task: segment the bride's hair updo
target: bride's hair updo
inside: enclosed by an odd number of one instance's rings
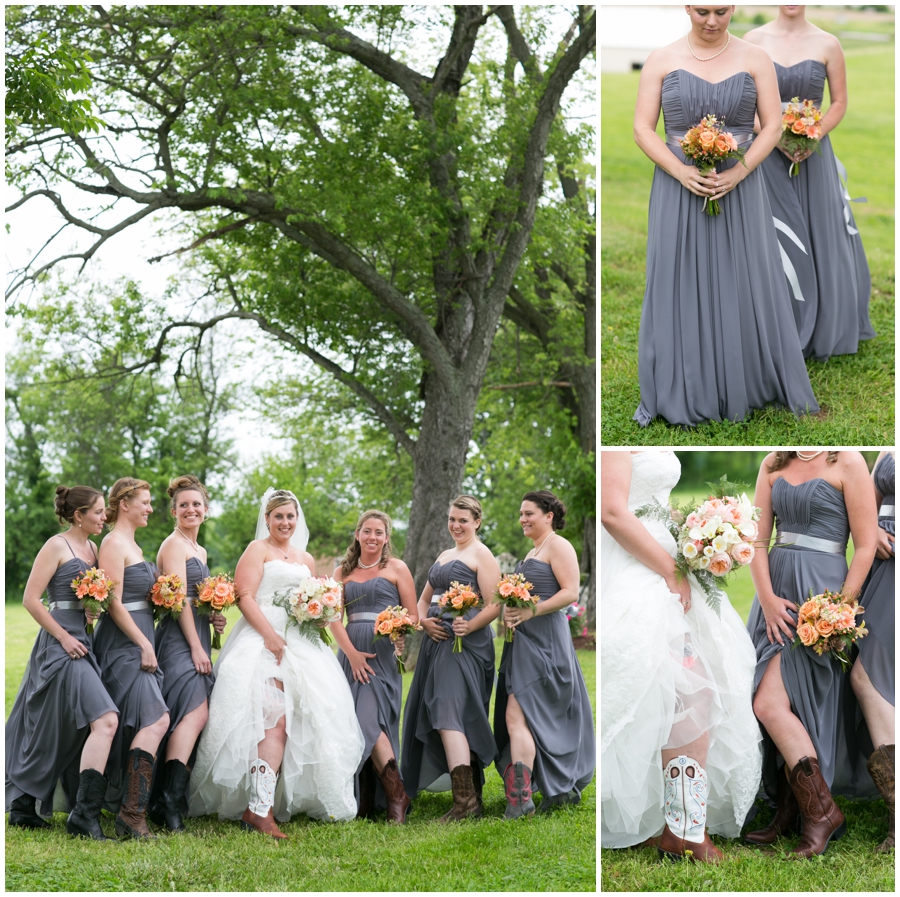
[[[563,502],[555,496],[552,492],[545,490],[541,490],[526,493],[521,501],[528,501],[536,505],[545,513],[553,513],[552,526],[553,530],[557,531],[562,530],[565,526],[565,522],[566,508]]]
[[[791,459],[797,456],[797,451],[777,451],[773,453],[774,457],[768,466],[768,472],[775,472],[785,467]],[[829,451],[827,454],[827,463],[832,464],[837,462],[838,451]]]
[[[150,484],[146,481],[130,477],[126,477],[118,479],[110,491],[106,512],[108,525],[111,527],[115,524],[119,510],[120,503],[131,499],[141,490],[150,490]]]
[[[378,563],[378,567],[383,569],[394,555],[394,550],[391,542],[392,524],[390,516],[384,512],[372,509],[365,512],[360,516],[354,531],[354,537],[341,561],[341,570],[344,577],[349,576],[357,564],[361,555],[361,545],[356,535],[365,522],[369,519],[376,519],[384,525],[386,534],[386,541],[382,548],[381,558]]]
[[[295,495],[288,490],[275,490],[271,495],[266,505],[265,513],[266,517],[275,509],[289,503],[293,504],[299,517],[300,511],[299,504]]]
[[[103,495],[100,491],[91,487],[83,486],[68,487],[61,485],[55,489],[55,512],[60,524],[74,524],[74,515],[77,510],[84,513],[93,506],[98,498],[102,499]]]
[[[468,511],[472,514],[473,518],[476,523],[476,530],[480,529],[482,521],[482,506],[479,500],[473,496],[465,495],[459,495],[451,502],[451,506],[459,509]]]
[[[171,499],[170,506],[173,513],[176,506],[176,501],[178,494],[184,491],[197,491],[202,495],[205,507],[208,509],[209,505],[209,497],[205,487],[195,475],[184,475],[171,480],[167,489],[167,493]]]

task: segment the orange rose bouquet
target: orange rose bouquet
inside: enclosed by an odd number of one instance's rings
[[[180,577],[175,574],[159,575],[150,592],[149,598],[153,607],[154,619],[159,620],[167,616],[177,619],[183,610],[186,596],[184,585]]]
[[[471,584],[462,585],[456,581],[450,582],[450,588],[439,597],[438,604],[443,613],[449,614],[454,618],[464,616],[470,609],[481,607],[481,597]],[[453,653],[462,653],[462,637],[456,636],[454,640]]]
[[[379,613],[375,621],[373,642],[388,636],[393,643],[401,637],[422,629],[420,624],[411,622],[407,609],[401,606],[391,606]],[[405,667],[400,657],[396,655],[398,670],[401,674],[406,672]]]
[[[76,578],[71,583],[71,587],[86,610],[90,610],[94,615],[107,611],[109,603],[113,597],[113,587],[116,583],[108,578],[102,568],[92,567]],[[94,624],[89,621],[86,625],[86,631],[89,636],[94,633]]]
[[[239,603],[235,593],[233,579],[229,574],[220,574],[208,577],[197,585],[198,597],[196,608],[199,615],[208,616],[216,612],[223,612]],[[214,632],[211,647],[217,650],[221,648],[221,636],[220,632]]]
[[[822,116],[821,111],[808,99],[801,104],[798,97],[794,97],[785,109],[782,118],[782,134],[778,145],[792,156],[796,153],[813,150],[821,154],[820,142],[822,137],[822,128],[820,123]],[[791,178],[799,173],[800,162],[794,161],[790,169]]]
[[[851,664],[849,652],[854,642],[868,634],[864,620],[857,625],[855,618],[865,611],[854,599],[828,590],[818,595],[814,595],[799,608],[797,630],[791,649],[801,646],[811,648],[819,657],[827,653],[847,670]]]
[[[715,115],[709,114],[678,141],[686,157],[691,159],[702,175],[707,175],[715,169],[716,164],[730,158],[737,158],[746,166],[744,160],[745,150],[739,148],[732,133],[722,131]],[[706,197],[703,206],[708,215],[719,215],[721,211],[719,200]]]
[[[533,595],[530,590],[534,587],[532,583],[527,582],[523,574],[512,573],[503,575],[499,581],[494,597],[494,602],[499,603],[506,607],[514,607],[534,609],[541,596]],[[505,641],[512,642],[515,635],[514,629],[506,629]]]

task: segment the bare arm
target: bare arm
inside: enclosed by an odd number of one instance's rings
[[[375,671],[369,666],[367,660],[376,657],[376,653],[369,653],[358,651],[350,639],[343,621],[343,614],[341,619],[329,624],[329,629],[334,636],[338,646],[350,663],[354,680],[367,684],[369,675],[375,675]],[[342,568],[337,567],[331,576],[339,582],[343,582]]]
[[[858,598],[874,557],[877,544],[877,508],[875,500],[875,491],[864,459],[858,451],[840,452],[838,458],[843,467],[842,476],[844,499],[847,510],[854,550],[843,592],[848,595]]]
[[[830,101],[829,106],[820,123],[824,137],[831,131],[841,122],[847,111],[848,100],[846,68],[844,55],[839,40],[831,35],[827,35],[828,46],[826,52],[826,72]]]
[[[168,537],[161,546],[158,555],[158,567],[164,575],[177,575],[185,587],[185,597],[184,608],[176,620],[190,648],[192,661],[198,673],[207,674],[212,671],[212,664],[209,656],[203,648],[194,621],[194,614],[189,606],[191,596],[187,595],[187,576],[186,572],[187,552],[184,542]]]
[[[877,535],[876,558],[883,560],[887,560],[894,557],[894,547],[895,537],[879,526],[877,530]],[[881,461],[888,452],[883,450],[879,455],[873,467],[871,475],[873,486],[875,487],[876,503],[879,509],[883,501],[884,497],[875,485],[875,471]]]
[[[274,655],[280,665],[286,643],[284,638],[276,632],[257,604],[255,596],[263,575],[266,552],[265,546],[257,541],[253,541],[245,550],[237,565],[234,578],[235,590],[239,598],[239,609],[248,622],[263,638],[265,647]]]
[[[501,609],[499,604],[492,601],[501,575],[499,565],[494,556],[485,545],[478,553],[477,585],[485,607],[469,620],[459,617],[453,621],[453,630],[456,635],[464,636],[470,633],[478,631],[491,623],[499,616]]]

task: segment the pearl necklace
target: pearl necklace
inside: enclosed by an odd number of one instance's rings
[[[357,561],[357,566],[361,569],[370,569],[377,566],[381,560],[380,556],[374,563],[370,564],[363,564],[359,558]]]
[[[695,59],[702,62],[709,61],[722,54],[728,47],[730,43],[730,32],[726,31],[727,39],[724,47],[719,51],[711,56],[703,58],[700,57],[695,53],[691,44],[689,35],[687,35],[687,40],[690,52]]]
[[[812,460],[822,454],[824,450],[817,451],[805,456],[804,453],[798,450],[796,453],[797,458],[802,461],[807,462]]]
[[[180,526],[176,525],[175,529],[195,550],[199,550],[199,546],[197,542],[189,538],[180,528]]]
[[[532,557],[536,557],[539,552],[549,538],[553,535],[553,531],[551,530],[541,543],[540,546],[536,546],[534,550]]]

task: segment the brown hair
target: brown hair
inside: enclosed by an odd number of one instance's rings
[[[384,512],[372,509],[365,512],[360,516],[355,528],[353,540],[348,547],[340,564],[343,577],[349,576],[355,567],[361,555],[361,546],[356,535],[366,520],[373,518],[378,520],[384,524],[387,537],[382,549],[381,557],[378,563],[378,567],[383,569],[394,555],[394,550],[391,542],[392,522],[390,516]]]
[[[74,524],[74,515],[76,511],[85,512],[91,508],[96,502],[97,498],[103,499],[102,493],[92,487],[83,486],[67,487],[59,484],[55,491],[55,512],[60,524]]]
[[[205,487],[195,475],[184,475],[171,480],[167,489],[167,493],[171,499],[170,506],[171,510],[174,511],[178,494],[184,491],[198,491],[202,496],[207,510],[209,506],[209,497]]]
[[[553,513],[552,527],[554,531],[562,530],[565,526],[565,522],[566,508],[563,502],[559,499],[551,492],[547,490],[527,492],[521,501],[528,501],[536,505],[545,513]]]
[[[459,495],[452,501],[450,506],[462,510],[466,510],[471,512],[477,524],[476,530],[480,528],[483,513],[480,501],[475,497],[467,495]]]
[[[150,484],[146,481],[130,477],[124,477],[117,480],[110,491],[106,512],[108,525],[112,527],[116,521],[120,503],[131,499],[141,490],[150,490]]]
[[[265,516],[267,516],[275,509],[289,503],[293,503],[299,516],[300,510],[297,498],[288,490],[275,490],[270,497],[265,510]]]
[[[768,464],[768,472],[774,472],[785,467],[791,459],[797,456],[797,451],[775,451],[773,460]],[[831,464],[836,463],[838,451],[829,451],[827,454],[827,463]]]

